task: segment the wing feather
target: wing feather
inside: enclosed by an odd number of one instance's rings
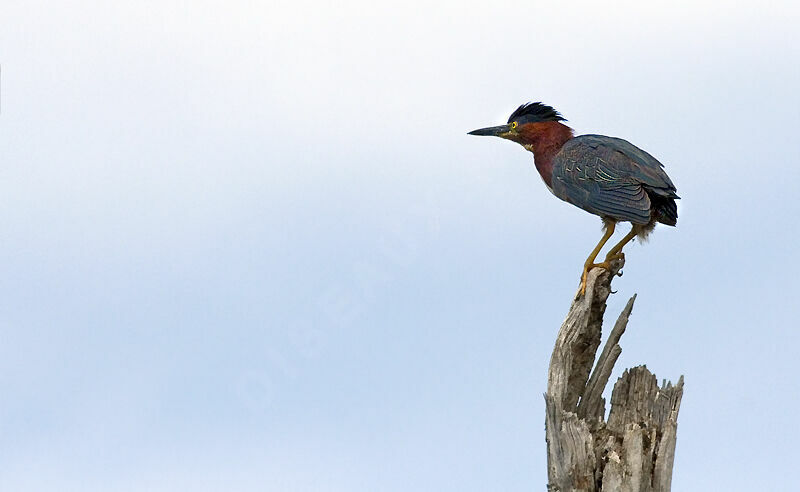
[[[584,135],[570,140],[554,158],[553,179],[553,191],[558,197],[594,214],[637,224],[647,224],[651,219],[651,194],[666,198],[678,198],[675,187],[663,169],[663,165],[646,152],[621,139],[596,135]]]

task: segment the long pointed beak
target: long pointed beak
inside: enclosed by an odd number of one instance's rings
[[[486,136],[494,136],[503,137],[511,131],[509,125],[501,125],[499,126],[489,127],[475,130],[468,133],[469,135]]]

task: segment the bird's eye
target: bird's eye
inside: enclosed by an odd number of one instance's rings
[[[516,121],[515,121],[510,124],[510,127],[512,130],[517,128],[518,124]]]

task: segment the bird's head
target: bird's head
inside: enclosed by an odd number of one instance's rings
[[[566,121],[555,109],[539,102],[522,104],[509,117],[507,124],[491,127],[483,128],[469,132],[470,135],[487,136],[496,136],[519,143],[528,150],[533,152],[538,143],[545,137],[557,130],[569,129],[559,121]]]

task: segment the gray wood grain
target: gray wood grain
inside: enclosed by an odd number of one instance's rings
[[[587,491],[666,492],[670,490],[677,433],[677,418],[683,392],[683,375],[675,386],[665,380],[659,387],[656,377],[644,365],[625,370],[614,386],[607,421],[605,414],[605,401],[602,396],[621,351],[620,340],[626,329],[636,297],[630,299],[617,320],[602,351],[595,361],[601,341],[603,316],[611,289],[611,281],[625,264],[623,259],[613,263],[610,271],[597,268],[589,273],[586,295],[575,298],[558,334],[548,373],[548,389],[545,395],[545,431],[548,460],[548,491]]]

